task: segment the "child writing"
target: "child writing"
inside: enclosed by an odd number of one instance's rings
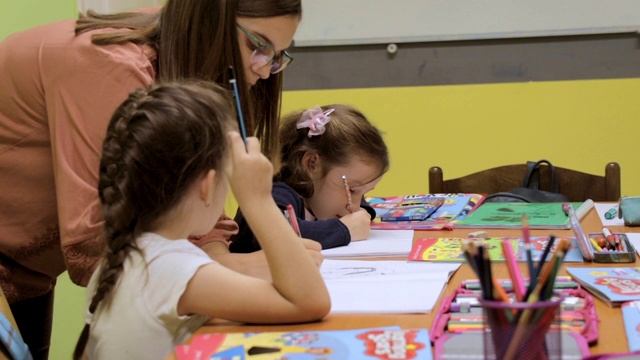
[[[375,187],[389,168],[388,151],[380,131],[357,109],[346,105],[327,105],[289,114],[283,121],[280,131],[281,155],[281,168],[274,178],[272,197],[282,211],[291,203],[298,222],[301,236],[319,242],[323,249],[346,245],[353,241],[367,239],[370,233],[370,224],[376,213],[364,200],[364,195]],[[260,249],[260,245],[255,238],[255,229],[249,226],[244,210],[240,209],[235,217],[240,229],[230,245],[231,252],[252,252]]]
[[[211,317],[251,323],[286,323],[315,321],[325,316],[330,308],[329,295],[316,265],[271,198],[273,167],[266,157],[261,154],[259,141],[253,137],[247,138],[247,146],[235,130],[233,105],[227,91],[212,83],[158,84],[148,90],[137,90],[117,109],[110,122],[103,147],[98,188],[105,219],[104,227],[107,246],[105,258],[91,278],[87,291],[89,305],[85,324],[73,357],[81,358],[85,349],[91,359],[162,359]],[[188,236],[208,233],[222,212],[229,185],[263,248],[270,268],[272,282],[243,275],[217,264],[199,248],[187,240]],[[294,266],[297,272],[287,271]]]

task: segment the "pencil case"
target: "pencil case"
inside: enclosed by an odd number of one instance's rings
[[[598,354],[586,357],[581,360],[615,360],[613,359],[620,360],[640,360],[640,352],[631,352],[629,353],[616,353]]]
[[[640,226],[640,196],[635,196],[631,197],[627,196],[622,196],[619,201],[619,205],[618,218],[623,218],[625,226]]]
[[[447,333],[437,339],[433,345],[434,360],[467,359],[483,359],[484,345],[483,335],[480,331],[476,333],[461,333],[457,334]],[[590,357],[589,345],[581,335],[573,332],[561,332],[562,359],[582,359]]]
[[[480,294],[478,280],[464,280],[459,287],[450,295],[444,297],[440,306],[434,318],[430,331],[431,342],[436,346],[438,339],[447,334],[483,333],[484,327],[484,319],[478,298]],[[580,335],[588,345],[598,341],[598,320],[595,308],[593,297],[576,282],[571,280],[569,276],[559,276],[554,284],[555,291],[563,295],[564,299],[560,307],[560,314],[551,326],[552,329],[568,330]],[[513,293],[510,280],[498,280],[511,297]]]
[[[593,262],[600,263],[634,263],[636,258],[635,250],[634,247],[624,233],[612,233],[612,235],[615,239],[613,245],[610,245],[603,233],[590,233],[588,235],[590,240],[587,247],[592,254]],[[620,246],[616,246],[619,241]],[[597,245],[600,249],[596,249]]]

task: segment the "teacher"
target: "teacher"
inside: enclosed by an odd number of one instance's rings
[[[47,358],[51,333],[53,293],[56,278],[67,269],[74,283],[85,286],[103,252],[103,220],[97,190],[100,153],[108,122],[115,109],[133,91],[160,81],[177,81],[185,79],[205,79],[228,85],[227,69],[231,64],[235,67],[247,130],[260,138],[264,152],[271,160],[275,158],[282,87],[282,72],[293,59],[287,52],[302,15],[301,0],[168,0],[162,8],[137,12],[101,15],[90,12],[76,20],[62,21],[30,29],[10,36],[0,43],[0,206],[0,284],[6,295],[19,328],[35,359]],[[225,217],[210,235],[199,240],[201,246],[215,259],[225,265],[246,273],[260,273],[267,264],[261,257],[229,253],[226,244],[214,241],[235,231],[237,224]],[[309,244],[309,252],[317,259],[321,259],[318,249]]]

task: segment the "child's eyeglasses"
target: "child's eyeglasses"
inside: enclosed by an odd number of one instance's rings
[[[286,51],[282,51],[282,54],[277,54],[274,48],[270,45],[263,42],[241,25],[237,24],[236,25],[250,40],[256,44],[256,47],[251,56],[251,64],[259,64],[263,66],[271,62],[270,73],[273,74],[278,73],[285,69],[293,59],[291,55]]]

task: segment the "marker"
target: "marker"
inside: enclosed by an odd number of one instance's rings
[[[237,83],[235,76],[235,72],[233,66],[229,66],[228,73],[229,78],[229,82],[232,86],[234,93],[235,102],[237,113],[237,119],[241,135],[246,147],[247,137],[246,130],[242,110]]]
[[[562,206],[563,211],[568,218],[570,215],[570,209],[568,204],[567,203],[563,203]]]
[[[352,201],[350,188],[347,179],[346,175],[342,175],[343,184],[344,186],[347,199],[347,210],[352,213],[353,213],[353,205]]]
[[[614,219],[617,213],[617,206],[614,206],[614,207],[607,211],[604,215],[605,218],[608,219]]]
[[[602,230],[603,234],[605,237],[608,244],[608,248],[612,250],[615,250],[616,248],[615,243],[615,239],[614,237],[608,228],[604,227]]]
[[[619,251],[623,251],[623,245],[618,234],[614,234],[614,239],[616,246],[617,250]]]

